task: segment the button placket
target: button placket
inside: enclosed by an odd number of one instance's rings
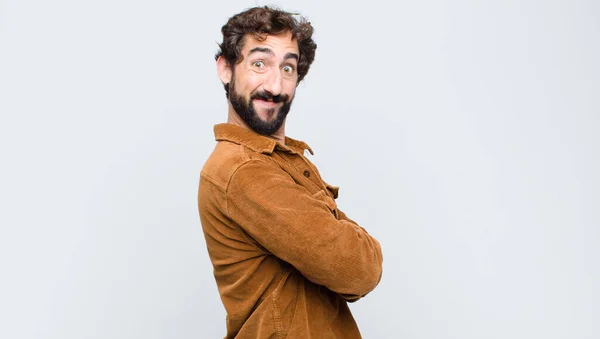
[[[315,171],[314,170],[310,171],[311,167],[307,164],[305,159],[300,155],[297,152],[292,151],[288,152],[275,152],[274,155],[275,155],[290,167],[289,173],[292,174],[292,171],[296,173],[296,175],[300,175],[308,179],[307,182],[310,182],[310,184],[313,188],[308,189],[314,193],[314,189],[323,189],[321,182],[315,182],[315,176],[310,173]],[[303,173],[308,172],[313,178],[308,177]],[[300,157],[302,160],[295,158],[296,157]],[[307,189],[309,188],[303,184]]]
[[[297,155],[301,158],[308,168],[312,169],[315,175],[316,176],[312,176],[316,179],[311,179],[312,182],[316,184],[320,187],[325,190],[327,190],[326,186],[322,179],[317,174],[316,168],[310,162],[306,157],[300,154]],[[305,177],[309,178],[310,177],[310,173],[311,171],[307,169],[303,173]]]

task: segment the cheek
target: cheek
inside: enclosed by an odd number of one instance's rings
[[[294,81],[293,83],[287,84],[286,85],[283,90],[283,92],[289,96],[291,98],[293,98],[295,94],[296,87],[296,83]]]
[[[239,85],[239,89],[245,93],[250,94],[255,92],[261,85],[263,81],[262,81],[261,77],[257,76],[250,76],[240,81],[238,85]]]
[[[236,89],[239,93],[247,94],[251,93],[259,86],[262,81],[260,75],[257,74],[247,69],[241,67],[237,69],[234,77]]]

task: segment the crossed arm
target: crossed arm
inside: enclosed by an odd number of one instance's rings
[[[273,164],[257,160],[252,160],[239,167],[233,176],[227,190],[227,210],[229,217],[239,225],[254,239],[273,255],[292,265],[309,280],[316,284],[322,285],[351,301],[359,299],[375,288],[380,280],[382,272],[382,253],[379,243],[362,228],[325,200],[312,195],[307,189],[295,183],[291,177]],[[336,211],[339,219],[334,215]]]

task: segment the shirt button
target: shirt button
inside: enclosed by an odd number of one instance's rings
[[[306,178],[310,177],[310,172],[307,170],[306,169],[303,173],[305,177],[308,177]]]

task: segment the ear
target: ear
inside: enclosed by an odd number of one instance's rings
[[[223,56],[219,56],[216,62],[217,66],[217,70],[219,77],[223,84],[228,84],[231,80],[232,75],[232,71],[226,60],[225,60]]]

